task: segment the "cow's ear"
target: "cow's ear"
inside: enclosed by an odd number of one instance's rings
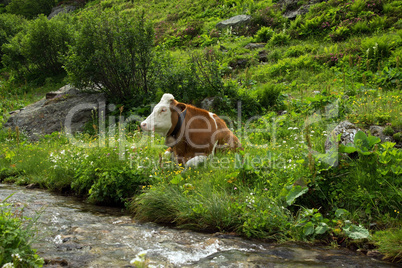
[[[186,104],[182,103],[177,103],[176,107],[177,107],[178,110],[182,112],[187,108]]]
[[[174,99],[174,96],[172,94],[166,93],[162,96],[161,101],[162,102],[170,104]]]

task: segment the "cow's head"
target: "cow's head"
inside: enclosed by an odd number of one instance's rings
[[[186,108],[181,106],[185,105],[180,103],[174,100],[174,95],[166,93],[162,97],[160,101],[154,108],[152,112],[141,124],[141,128],[145,131],[153,131],[161,135],[167,135],[174,127],[177,124],[178,114]]]

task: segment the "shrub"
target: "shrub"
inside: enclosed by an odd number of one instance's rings
[[[274,33],[275,32],[271,29],[273,28],[262,26],[257,32],[254,37],[254,40],[257,42],[268,42],[272,37]]]
[[[279,105],[279,98],[281,94],[282,90],[282,88],[280,84],[265,84],[258,90],[257,94],[258,96],[257,98],[262,107],[267,108],[267,109],[272,108],[275,106]]]
[[[402,140],[402,132],[397,132],[399,133],[395,133],[393,136],[394,140],[397,142],[401,142]]]
[[[38,14],[42,14],[49,15],[53,6],[55,5],[55,1],[53,0],[12,0],[6,7],[7,12],[18,15],[21,15],[29,19],[35,18]]]
[[[35,233],[32,225],[35,223],[35,219],[30,219],[22,216],[22,209],[15,208],[10,204],[6,203],[7,199],[0,202],[0,267],[6,267],[4,264],[11,263],[13,267],[42,267],[43,263],[43,259],[39,257],[31,247],[32,239]]]
[[[281,33],[277,33],[273,34],[272,38],[270,39],[269,44],[272,46],[282,45],[287,45],[289,44],[291,39],[290,35],[287,34],[283,32],[279,32]]]
[[[3,45],[3,64],[9,69],[27,78],[37,79],[37,76],[50,75],[58,74],[63,72],[62,65],[59,59],[59,55],[67,52],[67,44],[71,42],[72,35],[69,29],[69,16],[58,16],[50,21],[43,15],[32,21],[7,44]]]
[[[262,25],[263,26],[275,28],[282,25],[287,22],[287,19],[282,16],[282,13],[280,9],[280,5],[274,5],[259,10],[254,13],[253,12],[252,18],[250,24],[249,32],[254,35]]]
[[[379,62],[391,56],[392,52],[396,47],[400,46],[402,39],[397,35],[391,35],[388,34],[380,36],[375,36],[364,39],[361,44],[361,50],[364,54],[367,60],[369,60],[372,68],[376,70]]]
[[[196,53],[191,55],[190,59],[183,61],[176,61],[169,55],[163,55],[164,51],[162,51],[160,57],[158,79],[156,82],[156,86],[159,90],[158,94],[162,95],[167,88],[179,101],[197,104],[205,98],[214,96],[219,97],[223,95],[223,81],[221,77],[220,70],[219,61],[216,59],[212,50],[210,50],[205,57],[202,53]]]
[[[383,131],[383,134],[387,136],[392,136],[394,133],[395,132],[391,126],[386,126]]]
[[[0,64],[3,53],[1,52],[1,48],[3,44],[7,43],[9,39],[10,39],[23,29],[26,22],[26,20],[22,17],[17,15],[9,14],[0,14],[0,29],[2,29],[0,32]]]
[[[152,26],[145,21],[144,15],[133,16],[127,13],[118,14],[114,11],[107,10],[105,11],[94,10],[84,13],[74,43],[70,46],[67,54],[63,59],[71,83],[80,89],[97,88],[103,91],[110,97],[111,101],[118,101],[129,102],[134,106],[148,101],[153,92],[152,81],[154,73],[153,41],[154,36]]]

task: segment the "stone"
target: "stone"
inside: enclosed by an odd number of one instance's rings
[[[215,101],[216,97],[209,97],[205,98],[205,99],[201,101],[201,108],[206,110],[211,111],[213,107],[213,105]]]
[[[63,131],[67,129],[69,133],[74,133],[83,130],[84,126],[93,119],[93,110],[99,110],[105,106],[106,100],[104,93],[82,93],[68,85],[48,94],[40,100],[17,111],[12,112],[10,117],[4,125],[4,128],[10,128],[13,130],[17,127],[32,140],[38,140],[40,136],[57,132]]]
[[[248,49],[252,50],[253,49],[264,48],[266,44],[267,43],[250,43],[246,45],[245,48]]]
[[[306,14],[309,11],[310,5],[306,5],[301,7],[296,10],[287,11],[282,14],[282,16],[288,19],[295,19],[297,16]]]
[[[32,189],[41,188],[38,186],[40,185],[36,183],[32,183],[30,184],[29,184],[25,187],[28,189]]]
[[[361,129],[357,127],[353,124],[346,120],[341,122],[330,132],[330,134],[325,142],[325,151],[327,152],[334,146],[333,142],[340,133],[341,137],[340,144],[345,145],[349,143],[353,143],[356,133]]]
[[[251,16],[249,15],[238,15],[233,17],[232,17],[224,21],[220,22],[216,25],[216,28],[221,29],[227,28],[230,27],[236,27],[245,25],[249,23],[251,19]]]
[[[370,126],[369,130],[371,135],[374,136],[379,137],[381,140],[381,142],[392,142],[394,141],[392,137],[387,135],[383,134],[384,127],[380,126],[372,125],[374,126]]]
[[[268,62],[268,52],[265,50],[261,50],[263,51],[259,51],[258,54],[258,58],[259,62]]]
[[[323,2],[328,0],[311,0],[304,2],[301,6],[300,3],[302,1],[294,0],[281,0],[277,2],[277,4],[281,5],[283,10],[285,10],[282,15],[284,17],[290,19],[295,19],[297,16],[306,14],[309,10],[312,5]]]
[[[59,5],[61,6],[54,7],[48,17],[49,20],[57,15],[61,13],[68,13],[73,11],[77,8],[76,6],[68,5]]]

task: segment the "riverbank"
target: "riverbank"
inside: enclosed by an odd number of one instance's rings
[[[132,265],[136,258],[140,260],[139,255],[143,255],[143,263],[150,265],[170,265],[176,267],[222,267],[228,265],[255,267],[275,264],[278,267],[287,267],[291,265],[305,267],[321,265],[328,267],[353,267],[360,264],[366,267],[395,267],[390,264],[374,260],[365,256],[346,250],[302,244],[287,243],[281,244],[270,244],[223,234],[204,234],[184,230],[172,229],[152,224],[142,224],[132,220],[119,209],[95,206],[70,197],[55,195],[49,192],[37,189],[29,190],[24,187],[0,184],[0,200],[14,192],[13,196],[9,201],[14,204],[22,204],[26,206],[24,212],[26,216],[33,217],[37,211],[42,210],[41,214],[36,224],[38,230],[37,241],[32,245],[38,249],[37,253],[46,260],[45,268],[56,264],[71,267],[102,267],[107,263],[110,267]]]

